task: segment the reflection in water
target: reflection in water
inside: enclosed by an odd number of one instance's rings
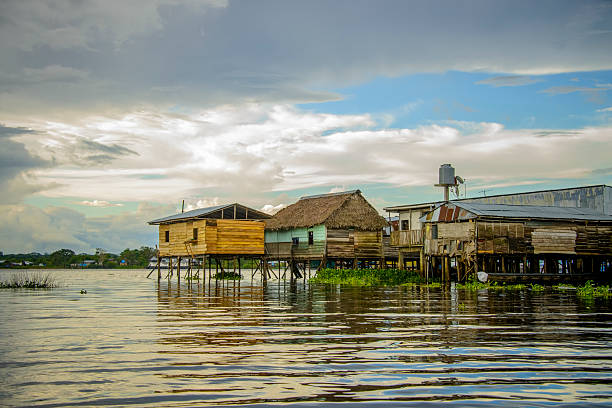
[[[3,335],[0,344],[0,401],[12,405],[162,405],[166,406],[276,404],[324,407],[328,402],[374,405],[417,405],[427,402],[507,406],[574,405],[612,405],[611,300],[584,303],[571,292],[491,291],[467,292],[453,288],[433,289],[422,287],[364,288],[270,281],[266,286],[248,280],[223,287],[212,282],[158,282],[143,279],[143,272],[86,272],[62,289],[45,292],[0,292],[0,306],[6,311],[0,320]],[[88,295],[77,295],[77,288],[87,285]]]

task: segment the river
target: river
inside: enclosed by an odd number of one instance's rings
[[[0,290],[0,406],[213,406],[218,405],[308,407],[452,405],[486,407],[612,406],[612,299],[578,299],[574,291],[505,291],[494,290],[466,291],[454,288],[400,287],[367,288],[269,281],[265,287],[257,280],[244,279],[236,288],[231,283],[225,288],[193,283],[146,279],[147,270],[49,270],[61,286],[50,290]],[[0,270],[0,279],[14,272]]]

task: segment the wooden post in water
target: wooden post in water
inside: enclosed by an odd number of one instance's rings
[[[182,258],[179,256],[177,259],[177,275],[178,283],[180,286],[180,282],[181,266],[181,262]]]
[[[158,252],[157,261],[157,265],[158,279],[158,283],[161,279],[161,269],[160,262],[161,264],[161,259]]]

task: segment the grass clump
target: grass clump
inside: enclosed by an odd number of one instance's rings
[[[396,269],[323,269],[317,272],[316,276],[310,279],[310,282],[317,283],[336,284],[340,284],[358,286],[390,286],[410,284],[423,283],[424,281],[419,274],[413,271]]]
[[[0,289],[17,289],[21,288],[34,289],[43,289],[54,288],[58,286],[54,278],[50,274],[32,273],[18,273],[12,275],[6,280],[0,282]]]
[[[607,298],[611,296],[610,287],[606,285],[596,285],[593,281],[589,280],[584,285],[576,287],[576,292],[578,297],[589,298]]]
[[[231,271],[225,271],[227,272],[222,272],[216,273],[213,277],[214,279],[221,280],[240,280],[242,279],[242,275],[236,272]]]
[[[483,289],[502,290],[522,290],[529,289],[534,292],[540,292],[545,290],[545,286],[536,283],[528,284],[507,284],[504,282],[498,282],[494,281],[485,283],[478,281],[476,276],[472,275],[465,283],[457,283],[456,288],[461,289],[475,291]]]

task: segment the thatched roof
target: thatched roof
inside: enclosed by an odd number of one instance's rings
[[[327,228],[339,229],[354,228],[358,230],[377,231],[387,226],[386,220],[368,203],[359,190],[345,192],[303,197],[297,202],[281,210],[270,219],[266,221],[266,230],[280,230],[325,224]]]

